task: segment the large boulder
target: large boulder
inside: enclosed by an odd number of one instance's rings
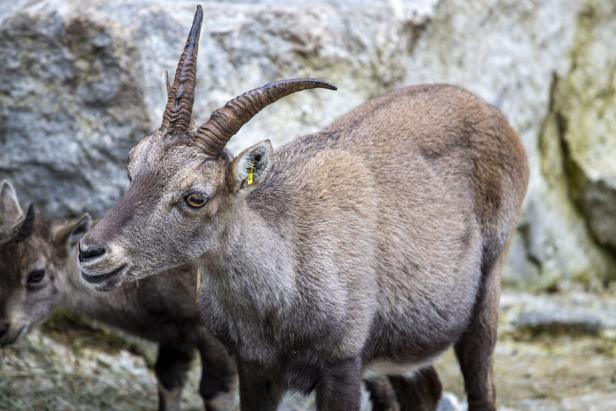
[[[616,254],[616,53],[612,52],[616,35],[616,2],[599,2],[586,8],[579,18],[579,33],[572,51],[572,68],[568,75],[557,83],[554,112],[558,115],[561,142],[565,156],[565,171],[570,180],[571,193],[584,215],[591,230],[597,241]]]
[[[616,3],[609,1],[590,2],[578,13],[576,36],[569,53],[570,71],[555,75],[552,84],[550,111],[544,122],[539,141],[541,156],[542,179],[547,189],[545,195],[527,208],[530,216],[528,232],[529,248],[537,250],[535,256],[547,278],[559,279],[562,275],[587,285],[610,281],[616,278],[614,259],[616,255],[616,122],[616,54],[612,45],[616,32]]]

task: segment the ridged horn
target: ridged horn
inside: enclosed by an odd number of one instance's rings
[[[169,128],[180,131],[185,131],[189,130],[194,100],[194,93],[196,81],[197,61],[198,48],[200,33],[203,17],[202,7],[198,4],[190,32],[188,36],[184,50],[179,60],[173,83],[167,97],[167,102],[163,116],[162,127]]]
[[[321,88],[337,90],[335,86],[322,80],[311,78],[300,78],[275,81],[242,94],[229,101],[222,107],[214,111],[206,122],[198,128],[195,134],[196,143],[209,155],[216,156],[223,150],[230,138],[238,132],[240,128],[265,107],[284,97],[296,92],[308,89]]]

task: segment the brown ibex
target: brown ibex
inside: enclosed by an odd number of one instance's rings
[[[335,121],[321,132],[301,137],[274,152],[269,141],[260,142],[234,157],[224,148],[228,140],[250,119],[269,104],[298,90],[335,87],[315,79],[281,80],[240,95],[215,112],[193,133],[190,128],[195,82],[198,29],[194,22],[167,101],[161,127],[131,150],[127,169],[132,181],[125,195],[105,218],[81,240],[79,257],[83,278],[99,290],[111,289],[123,283],[194,261],[204,270],[199,302],[208,327],[237,355],[242,410],[274,410],[285,390],[316,391],[318,410],[357,410],[362,375],[405,375],[429,366],[442,353],[453,345],[463,373],[470,410],[495,410],[496,404],[491,362],[496,339],[500,271],[527,186],[528,169],[526,153],[516,133],[498,110],[464,89],[448,85],[424,85],[405,88],[371,100]]]
[[[151,277],[106,294],[97,293],[82,284],[77,263],[77,242],[90,226],[90,217],[86,215],[71,221],[55,221],[34,213],[34,208],[30,207],[27,213],[23,213],[12,185],[6,181],[0,183],[0,346],[14,343],[34,326],[47,318],[55,308],[60,307],[85,315],[138,336],[158,343],[159,347],[155,370],[159,385],[159,410],[179,410],[180,397],[195,350],[200,353],[202,365],[200,392],[207,410],[226,410],[235,399],[235,366],[222,345],[202,326],[196,302],[194,267],[188,265],[174,269],[169,275]]]

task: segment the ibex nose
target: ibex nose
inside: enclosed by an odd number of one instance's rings
[[[106,248],[96,245],[87,245],[80,241],[79,246],[78,258],[81,263],[94,259],[103,255],[106,253]]]
[[[8,332],[10,324],[8,321],[0,321],[0,341],[4,336],[4,335]]]

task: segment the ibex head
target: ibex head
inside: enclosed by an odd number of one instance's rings
[[[245,93],[231,100],[211,114],[210,118],[193,133],[190,128],[196,76],[198,41],[203,16],[202,9],[198,7],[170,89],[161,127],[134,147],[129,154],[128,172],[131,183],[125,195],[105,218],[91,230],[81,242],[79,257],[83,278],[99,290],[107,290],[119,285],[125,279],[136,279],[184,264],[215,248],[223,235],[230,235],[226,222],[242,204],[245,196],[257,187],[266,177],[271,164],[272,146],[267,140],[247,149],[234,159],[225,147],[230,138],[247,122],[262,109],[281,98],[298,91],[314,88],[336,89],[333,85],[316,79],[294,79],[277,81]]]
[[[58,292],[57,284],[58,274],[72,271],[68,266],[74,264],[75,246],[83,234],[89,229],[91,220],[89,216],[85,215],[78,219],[66,222],[47,222],[43,217],[37,216],[35,221],[34,207],[30,206],[27,212],[23,213],[12,185],[7,181],[3,181],[0,186],[0,346],[14,343],[34,326],[45,319],[55,306]]]

